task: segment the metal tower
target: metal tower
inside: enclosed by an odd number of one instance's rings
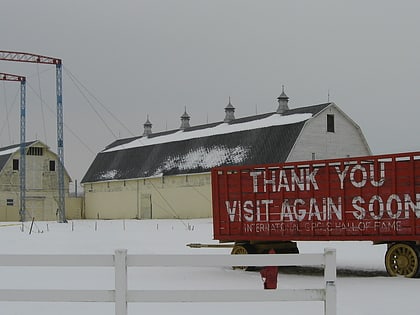
[[[26,78],[23,76],[16,75],[5,73],[0,73],[0,80],[5,81],[13,81],[20,82],[20,146],[20,158],[19,162],[20,188],[20,208],[19,212],[21,221],[24,222],[26,218],[26,154],[25,150],[26,140]]]
[[[63,129],[63,115],[62,92],[62,63],[61,59],[28,53],[8,51],[0,51],[0,60],[8,61],[32,63],[48,64],[52,64],[56,65],[56,86],[57,108],[57,151],[59,160],[58,167],[58,196],[59,194],[58,203],[58,222],[62,223],[66,222],[65,207],[64,175],[64,152]],[[24,128],[21,123],[21,135],[22,133],[22,127]],[[21,144],[22,146],[22,139]]]

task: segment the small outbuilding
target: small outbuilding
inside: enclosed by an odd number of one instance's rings
[[[26,219],[34,219],[38,221],[53,220],[57,220],[58,198],[58,166],[59,160],[57,154],[51,151],[49,147],[40,141],[37,140],[25,143],[25,162],[26,166],[25,171],[26,174],[25,179],[26,192],[25,205]],[[20,144],[16,144],[0,148],[0,221],[17,221],[21,220],[20,212],[20,194],[21,190],[20,175]],[[82,198],[71,198],[69,195],[69,184],[71,180],[67,172],[65,172],[64,179],[66,209],[68,218],[81,218],[83,201]]]

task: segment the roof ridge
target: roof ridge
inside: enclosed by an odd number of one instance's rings
[[[20,147],[20,143],[16,144],[9,145],[5,147],[0,147],[0,151],[3,151],[15,148],[16,146],[16,148]],[[40,140],[35,140],[31,141],[25,142],[25,147],[30,145]]]
[[[250,115],[242,117],[236,118],[232,121],[226,122],[222,120],[210,123],[206,123],[198,125],[190,126],[181,131],[179,128],[159,132],[155,132],[148,137],[150,138],[154,138],[171,134],[182,131],[185,132],[189,132],[209,128],[214,127],[218,125],[223,124],[233,125],[248,122],[254,121],[271,116],[278,113],[275,111],[265,113]],[[329,103],[324,103],[311,105],[290,109],[286,111],[281,115],[286,116],[296,114],[301,114],[306,113],[305,110],[310,109],[307,113],[313,115],[323,109],[317,110],[312,110],[314,109],[332,104],[332,102],[327,102]],[[142,137],[141,135],[137,136],[118,139],[106,146],[104,150],[106,150],[119,145],[118,143],[123,144],[128,142],[134,140],[138,139]]]

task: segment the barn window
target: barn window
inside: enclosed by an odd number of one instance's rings
[[[17,170],[15,171],[19,170],[19,160],[17,159],[13,159],[13,163],[12,161],[13,165],[12,166],[13,170]]]
[[[44,155],[43,154],[43,148],[41,147],[30,147],[28,150],[27,155],[40,156]]]
[[[334,115],[330,114],[327,114],[327,132],[335,132],[335,128]]]
[[[50,160],[49,163],[49,171],[55,171],[56,169],[55,161],[54,160]]]
[[[12,199],[6,199],[6,205],[9,206],[13,206],[14,204],[14,200]]]

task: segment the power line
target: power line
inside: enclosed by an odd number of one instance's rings
[[[94,157],[96,154],[96,153],[92,151],[90,147],[65,123],[64,124],[65,129],[70,132]],[[53,109],[43,100],[42,101],[47,107],[47,108],[50,112],[50,113],[54,115],[55,113]],[[32,86],[28,84],[28,87],[33,91],[36,96],[40,97],[33,87]]]
[[[184,220],[182,220],[178,214],[172,206],[170,202],[165,198],[160,190],[154,185],[152,180],[149,180],[149,182],[151,185],[159,195],[162,199],[168,206],[169,208],[173,213],[175,218],[181,221],[186,228],[187,226],[187,225]],[[162,208],[164,209],[163,206]]]
[[[104,125],[113,136],[116,140],[117,138],[117,136],[116,135],[109,126],[104,119],[99,113],[79,86],[71,75],[69,75],[69,77],[77,89],[86,101],[91,108],[96,114],[103,123]]]
[[[65,72],[69,77],[75,85],[76,87],[85,98],[91,106],[92,108],[93,106],[88,100],[84,93],[81,91],[80,86],[109,114],[116,121],[127,131],[130,135],[135,136],[135,135],[131,130],[127,128],[125,124],[120,121],[103,103],[78,79],[75,75],[70,72],[70,70],[65,67],[64,68]],[[100,116],[98,112],[94,109],[95,113],[103,120]],[[111,133],[115,136],[113,132],[111,130]]]

